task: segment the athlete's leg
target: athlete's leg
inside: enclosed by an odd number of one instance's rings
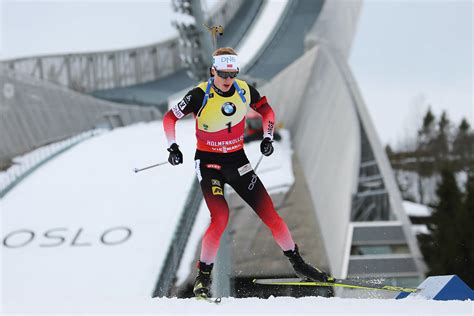
[[[251,170],[242,175],[236,173],[231,177],[229,177],[228,182],[234,189],[255,212],[262,220],[266,226],[270,229],[275,240],[282,250],[286,251],[295,249],[295,244],[286,224],[276,211],[269,195],[263,184],[253,170]]]
[[[196,160],[196,171],[203,195],[211,215],[211,221],[202,241],[200,261],[209,264],[213,263],[216,257],[219,246],[221,236],[225,229],[229,218],[229,209],[227,203],[224,198],[224,181],[221,173],[217,170],[211,168],[207,168],[205,164],[200,162],[200,160]]]
[[[252,170],[247,173],[237,177],[232,177],[233,181],[227,181],[236,191],[254,210],[262,220],[271,230],[275,240],[289,259],[297,275],[302,278],[315,281],[328,281],[328,274],[306,263],[300,255],[297,247],[294,242],[286,224],[274,209],[273,203],[268,193],[257,175]]]

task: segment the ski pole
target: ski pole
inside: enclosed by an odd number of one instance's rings
[[[262,154],[259,159],[254,169],[254,171],[255,173],[257,169],[262,160],[264,155]]]
[[[166,162],[162,162],[157,164],[152,165],[142,168],[138,169],[140,168],[134,168],[134,172],[137,173],[141,171],[142,171],[152,168],[168,163],[168,161],[164,161]]]

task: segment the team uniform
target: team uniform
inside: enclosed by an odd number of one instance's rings
[[[249,107],[262,115],[263,130],[262,153],[267,156],[273,152],[272,143],[275,120],[274,112],[268,103],[266,97],[262,97],[254,87],[242,80],[235,79],[231,81],[226,80],[230,75],[222,70],[236,70],[231,78],[235,78],[238,72],[237,55],[218,55],[213,57],[213,67],[219,77],[234,84],[226,91],[222,91],[215,85],[213,77],[190,90],[179,103],[172,107],[164,116],[163,123],[168,143],[170,155],[168,161],[174,165],[182,163],[183,158],[175,139],[175,125],[178,120],[192,113],[195,118],[197,149],[195,155],[195,169],[205,200],[211,215],[211,222],[203,238],[198,271],[193,290],[196,296],[208,296],[210,292],[211,273],[219,246],[221,236],[228,222],[229,209],[224,197],[224,184],[229,184],[249,205],[271,231],[276,242],[290,261],[297,275],[304,279],[328,281],[328,275],[304,262],[298,251],[298,247],[294,242],[286,224],[275,210],[271,198],[250,164],[243,150],[244,139],[245,119]]]
[[[278,245],[285,251],[295,248],[294,242],[285,223],[275,210],[271,199],[263,185],[251,166],[243,150],[243,139],[246,114],[249,106],[262,115],[265,128],[265,137],[273,138],[274,114],[265,97],[261,97],[256,89],[244,81],[236,79],[234,84],[229,91],[223,92],[211,83],[209,89],[207,102],[203,104],[209,82],[203,82],[186,94],[184,98],[167,113],[164,118],[164,126],[169,144],[175,143],[175,124],[177,120],[191,113],[195,116],[197,145],[195,160],[196,173],[207,205],[211,214],[211,223],[204,236],[201,251],[201,261],[210,264],[214,262],[219,245],[220,238],[227,224],[229,215],[229,209],[224,197],[224,184],[228,184],[243,198],[270,229]]]

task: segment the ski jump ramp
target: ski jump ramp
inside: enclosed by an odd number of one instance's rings
[[[248,74],[267,83],[258,88],[269,98],[278,118],[291,131],[295,154],[318,222],[314,229],[321,231],[324,251],[328,259],[328,267],[335,276],[342,277],[350,275],[369,277],[375,275],[370,270],[371,266],[387,266],[388,270],[378,270],[376,274],[391,277],[401,276],[420,279],[425,271],[415,238],[411,234],[408,219],[401,206],[401,199],[393,178],[388,161],[368,115],[356,84],[347,65],[347,61],[362,1],[341,2],[337,1],[324,1],[320,12],[308,14],[305,32],[301,34],[301,28],[293,27],[292,20],[303,12],[314,1],[293,1],[286,11],[278,32],[259,53],[259,57],[248,70]],[[380,178],[378,194],[383,191],[388,205],[388,216],[379,215],[374,211],[376,220],[354,220],[354,206],[373,193],[363,187],[367,165]],[[387,228],[398,238],[381,238],[385,247],[395,243],[407,246],[408,252],[401,258],[389,253],[378,256],[356,256],[350,253],[354,246],[362,247],[373,244],[367,233],[374,232],[374,237],[380,237],[380,228]],[[293,57],[283,64],[274,62],[285,58],[277,54],[280,50],[278,44],[289,46],[296,38],[300,39],[297,53],[291,52]],[[357,269],[359,261],[365,269]]]
[[[395,276],[410,278],[415,283],[422,278],[425,269],[416,240],[411,232],[410,223],[401,205],[401,198],[387,158],[364,104],[356,83],[347,64],[347,59],[355,32],[361,2],[326,1],[320,15],[305,40],[307,50],[305,54],[281,72],[261,89],[270,101],[279,117],[292,132],[295,153],[300,160],[319,222],[332,273],[337,277],[356,276],[365,277],[384,276],[388,278]],[[376,256],[358,256],[351,253],[352,248],[359,242],[358,247],[370,246],[377,242],[377,237],[381,245],[403,244],[408,248],[403,257],[393,253],[386,253]],[[384,203],[373,203],[375,210],[364,218],[354,216],[354,204],[373,194],[384,194]],[[370,176],[380,178],[375,191],[362,186],[367,176],[367,165],[372,167]],[[386,225],[395,232],[392,239],[383,237]],[[375,233],[372,237],[355,238],[367,232]],[[380,267],[371,272],[371,267]],[[364,265],[358,265],[361,259]],[[382,228],[378,232],[375,227]]]

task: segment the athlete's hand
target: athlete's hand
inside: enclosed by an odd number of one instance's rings
[[[267,137],[265,137],[262,141],[260,147],[262,155],[269,156],[273,153],[274,150],[271,139]]]
[[[179,151],[179,146],[175,143],[173,143],[167,150],[170,152],[168,160],[169,163],[174,166],[179,164],[183,163],[183,156],[180,150]]]

